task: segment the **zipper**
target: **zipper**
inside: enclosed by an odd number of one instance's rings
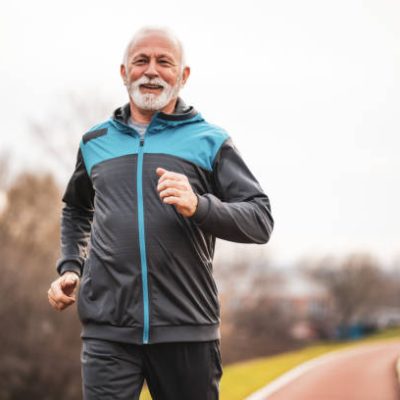
[[[143,159],[145,139],[146,134],[158,115],[158,111],[153,117],[143,135],[141,135],[134,129],[128,125],[121,123],[141,136],[140,139],[138,151],[137,172],[137,191],[138,213],[139,250],[140,255],[142,282],[143,304],[143,343],[148,345],[149,339],[149,331],[150,327],[149,318],[149,302],[148,279],[147,257],[146,252],[144,216],[143,189]]]
[[[143,194],[143,163],[144,141],[144,135],[140,137],[140,141],[138,153],[137,178],[137,188],[138,210],[139,245],[142,279],[143,303],[144,322],[143,335],[143,343],[147,344],[149,340],[149,312],[148,279],[147,262],[145,240],[144,215]]]

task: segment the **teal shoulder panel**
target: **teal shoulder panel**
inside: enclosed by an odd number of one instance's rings
[[[132,154],[138,154],[139,138],[128,134],[122,133],[115,128],[113,124],[105,123],[97,125],[84,135],[83,139],[80,144],[81,151],[88,174],[89,176],[93,167],[97,164],[103,161],[122,156]],[[98,131],[102,134],[97,135]]]
[[[165,128],[163,131],[148,135],[146,139],[145,153],[158,153],[172,155],[189,161],[207,170],[211,171],[215,157],[223,143],[229,136],[223,129],[207,123],[207,122],[189,124],[181,126]]]

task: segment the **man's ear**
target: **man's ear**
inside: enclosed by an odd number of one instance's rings
[[[186,82],[190,75],[190,67],[186,66],[185,66],[183,70],[182,75],[181,85],[184,86]]]
[[[124,64],[121,64],[120,69],[120,74],[122,79],[125,86],[127,85],[127,79],[126,68]]]

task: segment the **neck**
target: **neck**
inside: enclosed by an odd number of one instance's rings
[[[131,98],[130,99],[130,106],[131,116],[136,122],[141,123],[150,123],[151,120],[153,116],[157,111],[149,110],[144,110],[137,107],[133,102]],[[167,114],[171,114],[174,112],[177,101],[177,98],[175,98],[170,101],[165,107],[160,110],[157,110]]]

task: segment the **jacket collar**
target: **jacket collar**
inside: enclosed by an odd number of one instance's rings
[[[192,118],[198,114],[196,110],[191,106],[187,106],[182,99],[178,97],[174,112],[175,113],[169,114],[162,112],[157,112],[157,117],[163,120],[168,121],[185,121]],[[113,114],[113,119],[128,125],[128,121],[131,115],[130,106],[129,102],[123,106],[116,109]]]

